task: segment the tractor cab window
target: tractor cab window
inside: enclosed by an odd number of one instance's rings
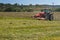
[[[44,9],[40,11],[44,11],[45,13],[49,13],[53,12],[49,9]]]

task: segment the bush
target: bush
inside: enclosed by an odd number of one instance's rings
[[[12,10],[12,8],[8,7],[10,8],[7,8],[3,11],[7,12],[11,12]]]
[[[54,10],[57,12],[60,12],[60,8],[58,8]]]
[[[33,9],[27,9],[27,12],[33,12]]]

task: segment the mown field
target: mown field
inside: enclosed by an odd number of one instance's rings
[[[3,13],[3,12],[0,12],[0,40],[60,40],[60,21],[56,21],[54,20],[54,21],[47,21],[46,20],[44,21],[44,20],[36,20],[36,19],[31,19],[31,17],[30,16],[32,15],[33,16],[33,14],[35,14],[35,13],[30,14],[29,12],[27,15],[25,13],[23,13],[24,14],[24,16],[23,15],[16,12],[15,14],[10,12],[10,13],[8,14],[8,12]],[[56,18],[59,17],[59,14],[55,14],[55,15],[58,15],[58,16],[55,16]],[[19,15],[21,15],[21,17]],[[60,19],[58,18],[60,20]],[[11,13],[11,14],[10,13]],[[18,15],[18,16],[17,15]],[[28,16],[29,15],[29,16]],[[30,18],[29,17],[30,17]]]
[[[28,19],[33,18],[31,17],[37,13],[40,13],[38,12],[0,12],[0,19],[3,18],[30,18]],[[60,20],[60,12],[54,12],[54,20]]]

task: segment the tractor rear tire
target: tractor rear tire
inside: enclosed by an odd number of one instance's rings
[[[52,21],[53,19],[53,14],[50,14],[49,17],[49,21]]]

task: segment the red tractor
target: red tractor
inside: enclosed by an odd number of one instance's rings
[[[34,14],[34,18],[41,20],[51,20],[49,21],[53,20],[53,13],[52,15],[51,10],[45,9],[43,10],[39,13],[38,12],[35,16]]]

